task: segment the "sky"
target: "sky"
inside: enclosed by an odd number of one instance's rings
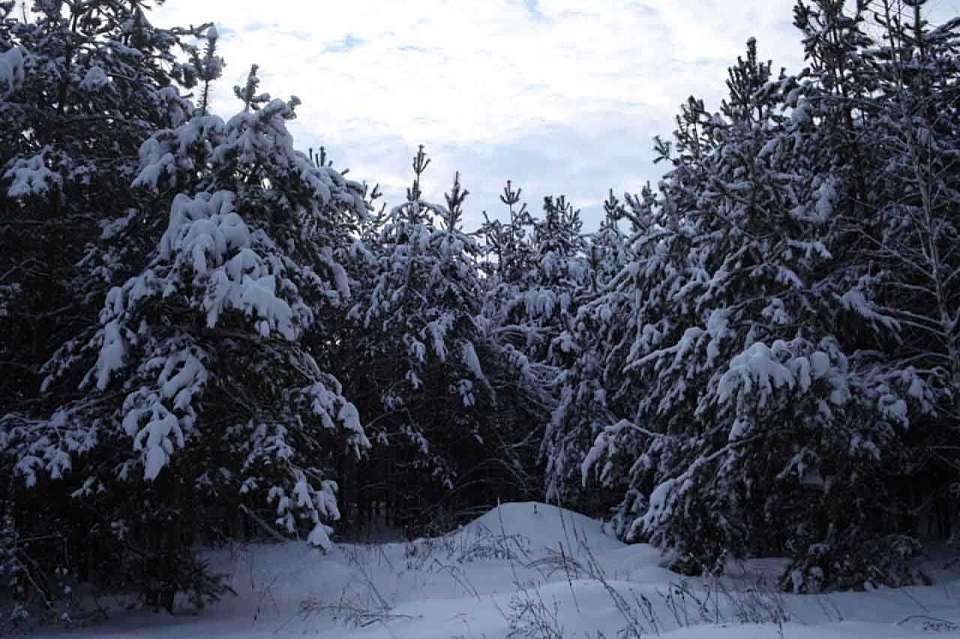
[[[726,69],[744,51],[747,38],[757,37],[760,56],[793,71],[803,66],[799,36],[792,24],[792,0],[210,0],[169,0],[152,15],[155,24],[166,26],[214,22],[221,34],[220,51],[228,64],[215,92],[214,110],[226,118],[239,108],[231,87],[242,82],[252,62],[260,65],[261,88],[276,97],[298,96],[303,102],[291,127],[299,149],[324,146],[337,168],[349,168],[352,179],[380,184],[389,204],[399,203],[412,176],[409,162],[421,143],[433,159],[423,182],[426,198],[439,202],[457,170],[469,192],[465,227],[476,228],[485,209],[493,217],[505,213],[498,198],[506,179],[523,188],[523,197],[537,213],[544,195],[565,193],[582,211],[587,230],[598,225],[607,190],[635,192],[661,176],[663,167],[653,163],[652,136],[670,134],[679,104],[694,94],[716,108],[723,94]],[[960,0],[929,0],[933,21],[960,15]]]

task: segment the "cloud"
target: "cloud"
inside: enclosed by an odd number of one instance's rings
[[[300,146],[325,144],[338,165],[349,166],[354,177],[383,182],[387,196],[396,202],[409,178],[409,159],[422,142],[434,156],[428,182],[442,189],[458,169],[473,193],[470,222],[477,222],[481,210],[498,211],[497,195],[506,178],[522,185],[534,209],[545,194],[566,193],[588,213],[587,226],[597,224],[600,201],[608,188],[634,191],[659,174],[650,152],[652,135],[670,133],[677,106],[692,93],[717,106],[722,95],[727,66],[742,54],[747,37],[757,36],[761,55],[794,70],[803,64],[799,38],[792,25],[792,0],[482,0],[412,0],[401,3],[371,0],[300,2],[293,0],[207,0],[203,3],[171,0],[155,11],[155,23],[172,25],[215,21],[223,33],[222,52],[229,66],[216,92],[214,108],[227,116],[237,106],[230,90],[254,62],[261,64],[262,88],[281,98],[295,93],[303,100],[295,130]],[[957,15],[960,0],[931,0],[937,15]]]
[[[340,40],[330,43],[324,48],[324,52],[329,53],[344,53],[352,50],[360,46],[364,43],[363,39],[354,36],[348,33]]]
[[[535,20],[544,20],[545,17],[540,8],[538,0],[522,0],[523,6],[530,15],[531,18]]]

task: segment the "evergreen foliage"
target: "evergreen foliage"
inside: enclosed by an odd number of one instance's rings
[[[497,500],[543,497],[605,516],[618,537],[660,546],[683,573],[719,572],[732,557],[788,556],[781,587],[799,592],[913,583],[924,579],[911,561],[929,538],[958,539],[960,511],[960,18],[938,26],[926,23],[923,0],[798,1],[792,17],[803,38],[806,67],[793,75],[763,60],[753,39],[728,72],[726,98],[715,112],[693,96],[681,106],[672,138],[654,140],[664,178],[636,194],[608,195],[599,229],[585,233],[578,209],[564,196],[545,197],[539,217],[529,212],[520,188],[508,181],[501,197],[506,210],[472,232],[464,227],[469,195],[457,173],[441,204],[426,196],[429,158],[420,146],[404,203],[375,211],[378,189],[350,180],[321,154],[298,152],[288,128],[300,100],[277,100],[261,90],[256,65],[235,92],[239,113],[223,120],[210,94],[224,67],[213,26],[156,29],[143,0],[36,0],[26,18],[0,0],[0,467],[0,592],[15,603],[8,621],[70,619],[76,586],[131,594],[148,607],[199,606],[230,591],[199,557],[201,546],[259,535],[303,539],[321,549],[374,523],[390,523],[412,536]]]

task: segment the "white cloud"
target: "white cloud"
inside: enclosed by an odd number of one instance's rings
[[[399,2],[384,0],[270,0],[170,0],[154,14],[160,25],[215,21],[223,35],[222,50],[229,66],[216,94],[215,108],[227,115],[235,106],[231,90],[254,61],[261,65],[262,87],[276,96],[298,95],[303,101],[295,131],[301,146],[325,144],[339,166],[350,166],[354,177],[382,182],[389,197],[397,199],[408,179],[409,159],[420,142],[434,155],[427,193],[437,199],[456,169],[473,193],[471,209],[476,223],[483,208],[498,211],[497,194],[506,178],[522,184],[534,209],[544,194],[566,192],[596,220],[597,205],[607,189],[634,190],[658,174],[650,151],[652,135],[669,133],[677,105],[692,93],[716,104],[722,93],[726,67],[742,52],[747,37],[757,36],[762,56],[793,69],[801,65],[800,41],[791,24],[793,0],[414,0]],[[956,14],[960,0],[933,0],[939,13]]]

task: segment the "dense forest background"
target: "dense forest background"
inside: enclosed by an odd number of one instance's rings
[[[382,204],[376,187],[329,163],[325,150],[298,150],[286,128],[300,101],[262,93],[255,66],[236,92],[237,115],[225,120],[210,113],[210,88],[224,70],[214,27],[156,28],[142,0],[37,0],[28,13],[0,1],[0,586],[13,602],[10,620],[61,616],[80,591],[136,591],[145,605],[170,607],[178,591],[202,604],[227,592],[196,551],[232,539],[300,537],[319,547],[386,525],[411,536],[447,529],[500,500],[543,498],[604,518],[620,539],[653,543],[667,552],[673,569],[692,575],[719,570],[730,556],[790,556],[780,587],[797,592],[915,583],[925,579],[910,560],[932,539],[957,544],[960,522],[960,19],[928,25],[922,0],[801,0],[792,16],[803,37],[805,69],[776,71],[752,39],[728,71],[728,97],[715,110],[694,97],[681,106],[673,135],[654,141],[663,180],[606,200],[600,230],[584,233],[578,211],[560,194],[530,210],[518,185],[505,183],[502,212],[476,229],[462,228],[469,177],[454,173],[443,202],[425,201],[422,186],[436,174],[422,146],[414,158],[406,202]]]

